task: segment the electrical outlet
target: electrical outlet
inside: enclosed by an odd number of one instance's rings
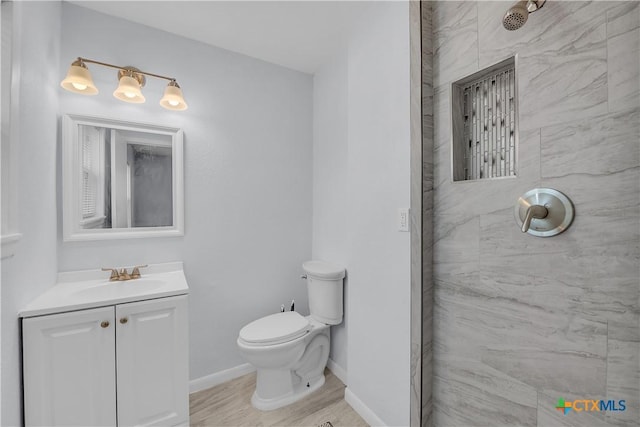
[[[398,231],[404,232],[408,232],[409,230],[409,209],[407,208],[402,208],[398,209]]]

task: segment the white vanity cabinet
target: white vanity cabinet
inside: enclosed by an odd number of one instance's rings
[[[116,381],[115,370],[116,344],[115,339],[114,306],[23,319],[23,368],[25,399],[25,425],[30,426],[66,425],[109,426],[116,425]]]
[[[23,318],[23,355],[25,422],[26,426],[171,426],[188,424],[188,326],[187,295],[179,295],[94,308]]]
[[[171,426],[188,423],[189,411],[188,361],[187,296],[179,296],[119,305],[115,306],[116,318],[116,345],[118,426],[141,426],[156,425]]]

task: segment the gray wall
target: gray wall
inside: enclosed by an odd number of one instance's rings
[[[347,398],[370,415],[369,422],[390,425],[409,425],[410,377],[409,366],[410,256],[409,233],[397,231],[397,209],[409,207],[410,130],[409,101],[409,2],[371,2],[354,25],[345,46],[314,76],[314,177],[313,256],[346,265],[348,278],[345,291],[345,324],[333,328],[332,357],[347,373]]]
[[[506,32],[500,22],[509,2],[443,2],[433,3],[435,140],[434,249],[435,304],[434,311],[434,418],[436,426],[537,425],[636,425],[639,418],[639,302],[640,222],[639,67],[640,13],[637,2],[549,2],[517,32]],[[450,165],[450,82],[518,53],[520,144],[518,178],[493,181],[452,183]],[[533,187],[551,187],[566,193],[575,203],[576,218],[569,230],[555,238],[538,238],[519,232],[512,209],[519,196]],[[626,399],[626,412],[573,413],[565,416],[553,407],[561,396],[566,399]]]
[[[18,214],[17,231],[23,235],[15,249],[15,255],[2,261],[1,295],[2,333],[1,361],[2,379],[1,391],[2,417],[0,424],[4,426],[16,426],[21,424],[21,373],[19,327],[17,312],[55,282],[57,269],[56,248],[56,192],[57,94],[61,78],[58,69],[60,46],[60,2],[13,2],[19,17],[14,23],[14,37],[19,42],[13,53],[20,66],[19,100],[11,100],[19,103],[18,118],[18,138],[12,148],[16,150],[17,161],[10,166],[16,169],[16,210]]]
[[[346,44],[314,74],[313,119],[314,136],[313,151],[313,219],[312,258],[325,260],[348,267],[349,258],[347,236],[348,228],[344,209],[347,205],[347,152],[348,148],[347,133],[348,120],[347,113],[347,75],[348,59]],[[347,337],[349,318],[349,311],[345,310],[342,324],[331,327],[331,342],[330,359],[343,370],[347,372]],[[349,286],[349,277],[344,280],[344,308],[349,306],[348,294]]]
[[[405,425],[409,424],[410,378],[410,233],[397,231],[398,208],[410,206],[410,85],[409,2],[373,2],[354,25],[348,48],[348,108],[347,217],[349,250],[348,390],[360,399],[387,425]]]
[[[239,329],[252,320],[279,310],[280,305],[295,298],[297,311],[308,313],[306,288],[300,278],[301,264],[311,257],[311,238],[312,76],[69,4],[62,5],[62,48],[57,76],[61,79],[73,59],[80,56],[121,65],[132,65],[147,71],[177,77],[190,108],[182,112],[167,111],[157,104],[167,83],[150,77],[143,91],[148,101],[142,105],[119,102],[111,95],[117,85],[116,70],[88,65],[101,94],[91,97],[70,93],[53,86],[60,98],[59,114],[76,113],[181,127],[185,136],[185,236],[181,238],[162,238],[76,243],[64,243],[58,238],[59,271],[183,260],[190,291],[190,377],[195,379],[246,363],[237,351],[236,340]]]

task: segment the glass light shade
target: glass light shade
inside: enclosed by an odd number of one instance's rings
[[[165,89],[163,97],[160,101],[160,105],[165,108],[171,110],[186,110],[188,107],[183,97],[182,91],[176,82],[172,81],[171,80]]]
[[[120,100],[131,103],[145,103],[145,98],[141,91],[139,82],[133,77],[126,75],[120,78],[118,88],[114,91],[113,96]]]
[[[90,72],[85,66],[77,65],[71,65],[67,75],[61,83],[61,87],[69,91],[76,93],[88,95],[94,95],[98,94],[98,90],[94,84]]]

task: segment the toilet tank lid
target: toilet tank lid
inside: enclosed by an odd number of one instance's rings
[[[275,344],[289,341],[305,334],[310,328],[308,319],[293,311],[273,314],[263,317],[252,322],[243,327],[240,331],[239,336],[242,340],[248,343],[263,344]]]
[[[309,275],[316,278],[334,280],[341,279],[345,277],[345,268],[338,265],[323,261],[308,261],[304,262],[302,266],[305,272]]]

